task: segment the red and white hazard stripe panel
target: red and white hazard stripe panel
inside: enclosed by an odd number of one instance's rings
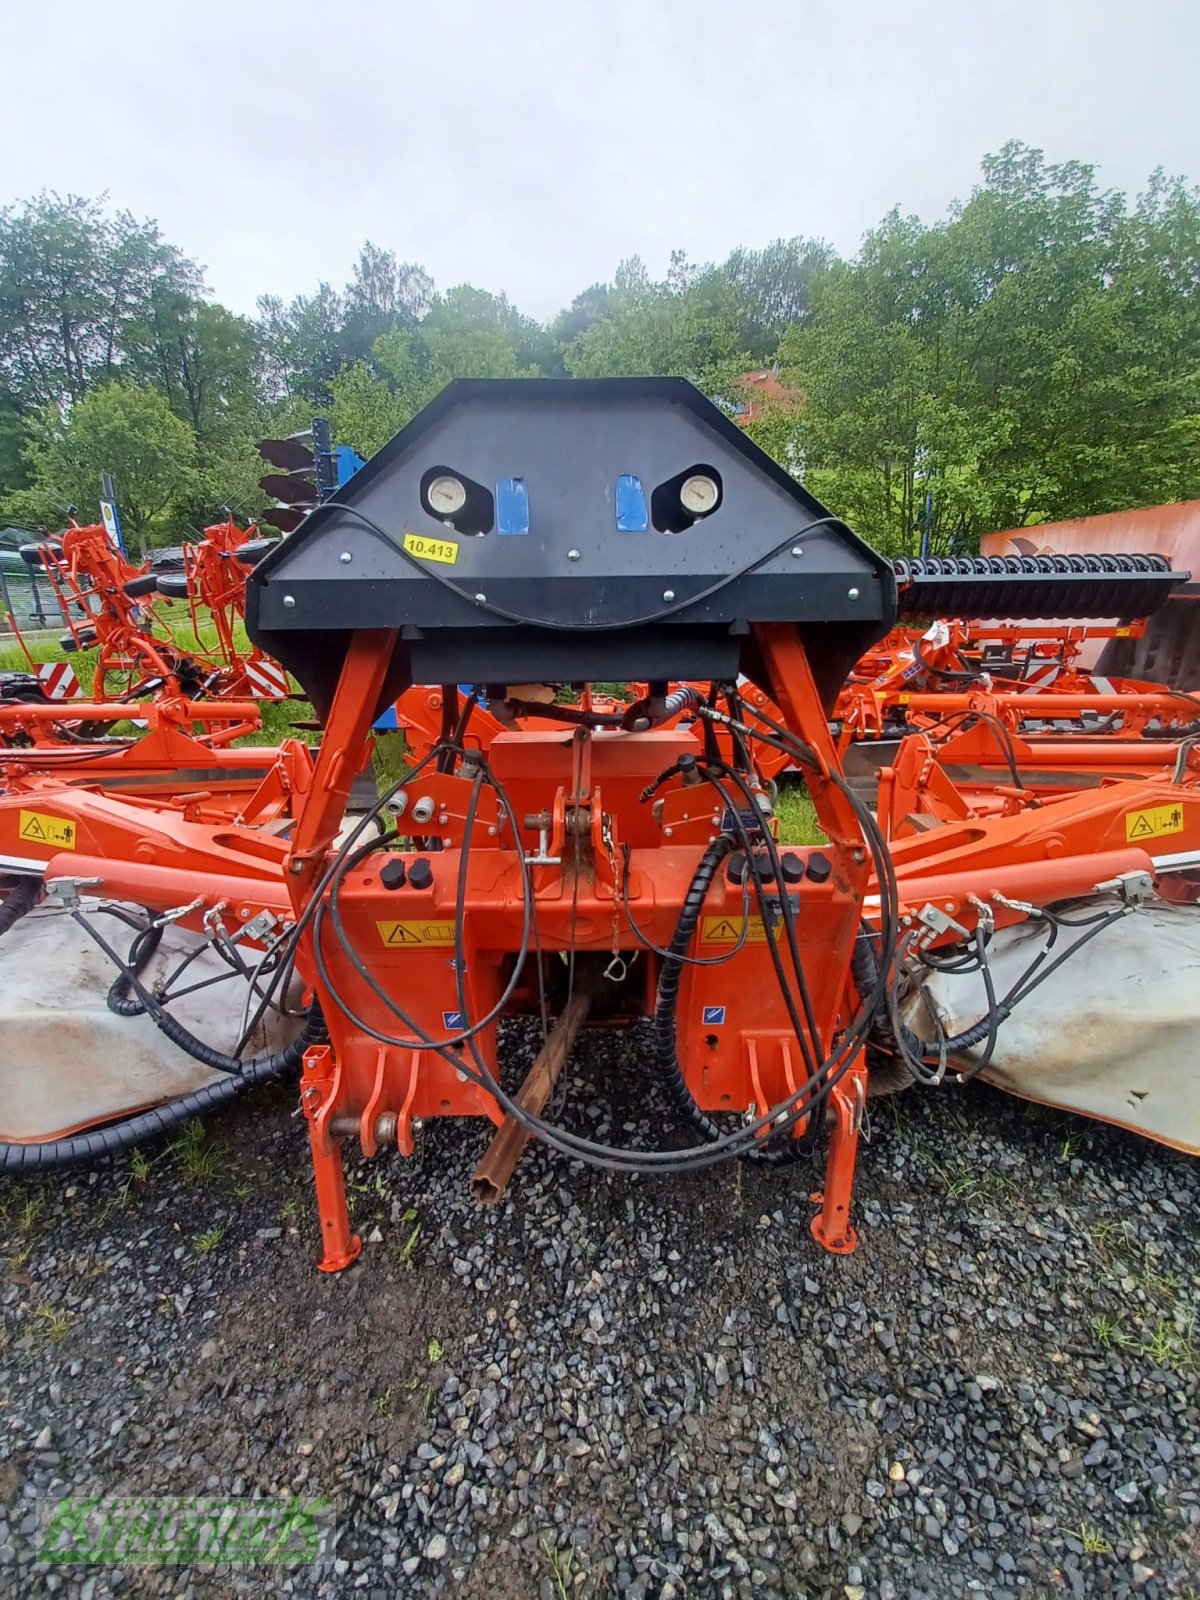
[[[59,700],[77,696],[81,690],[75,672],[70,664],[59,662],[48,662],[38,666],[37,675],[47,699]]]
[[[280,700],[286,697],[289,691],[288,679],[285,669],[274,662],[264,658],[257,658],[246,663],[245,670],[247,678],[257,698],[268,700]]]
[[[1051,687],[1059,675],[1061,665],[1055,661],[1049,661],[1036,665],[1027,671],[1020,681],[1022,687],[1046,690]]]

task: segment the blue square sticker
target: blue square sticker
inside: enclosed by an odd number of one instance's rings
[[[726,1021],[726,1005],[702,1007],[702,1025],[723,1025]]]
[[[442,1011],[443,1027],[448,1030],[461,1030],[463,1026],[463,1014],[459,1011]]]

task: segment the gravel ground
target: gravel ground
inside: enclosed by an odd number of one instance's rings
[[[139,1165],[4,1185],[0,1409],[0,1593],[16,1595],[423,1595],[560,1600],[570,1595],[887,1597],[1200,1595],[1200,1337],[1191,1332],[1200,1296],[1196,1235],[1200,1166],[1131,1137],[976,1089],[876,1103],[858,1185],[859,1252],[844,1260],[821,1253],[808,1236],[810,1174],[719,1169],[672,1185],[572,1168],[538,1148],[527,1154],[504,1206],[489,1213],[470,1202],[466,1181],[486,1135],[467,1123],[431,1127],[417,1158],[352,1166],[351,1209],[368,1242],[357,1267],[332,1279],[311,1269],[315,1236],[304,1125],[282,1089]],[[48,1501],[66,1492],[317,1496],[330,1504],[334,1549],[319,1565],[292,1569],[46,1567],[32,1542]],[[675,1124],[636,1072],[638,1038],[593,1035],[581,1045],[569,1113],[578,1127],[631,1139],[636,1118]]]

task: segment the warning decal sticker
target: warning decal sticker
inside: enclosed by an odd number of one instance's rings
[[[1125,814],[1125,828],[1127,842],[1134,843],[1160,836],[1181,833],[1184,828],[1183,808],[1180,804],[1148,808]]]
[[[701,941],[713,943],[736,943],[742,936],[744,918],[740,916],[710,916],[703,918],[701,930]],[[746,938],[746,943],[766,943],[766,934],[761,918],[752,916]],[[773,932],[774,938],[778,941],[781,931],[781,923],[776,922]]]
[[[404,920],[400,921],[377,921],[377,927],[383,944],[390,948],[414,948],[425,946],[454,948],[455,940],[455,923],[450,921]]]
[[[404,551],[423,560],[452,565],[457,563],[459,546],[453,541],[409,533],[404,536],[402,543]]]
[[[62,849],[74,850],[76,841],[76,825],[73,820],[35,811],[21,810],[19,814],[19,838],[30,843]]]

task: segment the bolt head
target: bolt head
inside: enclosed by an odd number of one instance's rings
[[[567,553],[567,560],[574,562],[580,559],[581,552],[575,548],[570,548]]]
[[[294,608],[296,604],[295,596],[289,594],[283,596],[282,603],[285,608]]]
[[[663,592],[662,598],[664,602],[669,603],[675,600],[675,591],[668,589]]]
[[[800,546],[794,546],[791,550],[792,557],[798,559],[803,556],[803,548]]]
[[[486,603],[486,595],[481,592],[474,594],[474,598],[476,602],[481,604]]]
[[[857,600],[860,596],[860,590],[856,587],[851,587],[848,591],[848,598],[851,600]]]
[[[351,552],[347,551],[342,551],[339,557],[339,561],[343,564],[350,564],[353,558]]]

